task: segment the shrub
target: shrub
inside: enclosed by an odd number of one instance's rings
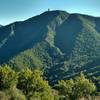
[[[9,98],[9,100],[26,100],[26,97],[25,96],[21,91],[14,87],[15,88],[11,88],[5,91],[6,94]]]
[[[3,90],[8,89],[15,86],[17,82],[17,73],[8,66],[6,64],[4,67],[0,67],[0,90]]]

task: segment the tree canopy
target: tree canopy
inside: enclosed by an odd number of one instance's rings
[[[44,77],[42,71],[38,70],[32,70],[28,68],[24,69],[19,72],[17,72],[10,68],[9,66],[5,65],[4,67],[0,67],[0,97],[5,99],[9,98],[15,100],[76,100],[83,97],[87,97],[90,96],[95,95],[96,90],[96,86],[95,85],[92,81],[87,79],[84,75],[82,72],[79,76],[78,76],[72,79],[66,80],[59,80],[57,84],[53,86],[50,86],[48,82]]]

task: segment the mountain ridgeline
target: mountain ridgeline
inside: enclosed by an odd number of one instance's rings
[[[34,69],[39,69],[43,71],[46,78],[49,80],[50,84],[54,84],[58,80],[64,79],[68,79],[71,77],[73,77],[81,72],[81,71],[87,75],[87,77],[91,78],[92,80],[96,82],[96,85],[99,85],[99,82],[98,82],[100,74],[100,17],[94,17],[86,15],[78,14],[70,14],[64,11],[60,11],[56,10],[58,11],[48,11],[24,21],[18,22],[13,23],[6,26],[4,26],[0,27],[0,65],[7,64],[9,65],[16,70],[20,70],[27,67]]]

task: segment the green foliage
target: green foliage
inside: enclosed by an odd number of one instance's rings
[[[84,74],[81,73],[80,76],[75,77],[74,79],[66,80],[60,80],[59,79],[58,84],[51,88],[47,81],[43,78],[43,73],[39,70],[31,70],[27,68],[22,70],[23,71],[17,72],[16,72],[9,67],[10,66],[5,65],[4,67],[0,67],[0,90],[1,88],[0,96],[0,100],[33,100],[73,100],[77,99],[76,100],[82,97],[88,97],[89,95],[93,96],[93,95],[95,96],[96,91],[96,87],[92,81],[90,81],[86,78],[85,78]]]
[[[80,76],[75,78],[74,92],[74,94],[76,98],[83,97],[88,97],[86,96],[91,95],[96,92],[96,87],[94,83],[85,78],[84,74],[81,73]]]
[[[48,99],[52,100],[53,98],[53,97],[50,86],[49,87],[48,82],[43,79],[42,74],[40,71],[36,70],[32,72],[31,70],[27,69],[24,70],[19,73],[18,83],[17,87],[21,90],[22,90],[24,94],[28,96],[29,98],[32,97],[30,98],[35,97],[37,97],[38,99],[37,94],[41,95],[38,97],[43,98],[43,100],[48,100],[46,99],[50,100]]]
[[[58,85],[57,88],[58,86],[58,90],[61,96],[62,94],[64,98],[69,99],[71,98],[73,91],[73,89],[74,83],[72,79],[70,80],[63,81],[65,80],[63,80],[59,81]]]
[[[16,86],[17,82],[17,73],[8,66],[6,64],[4,67],[0,67],[0,90],[8,89],[12,87]]]
[[[11,66],[16,70],[21,70],[27,67],[35,69],[35,68],[38,69],[36,68],[41,68],[43,66],[41,61],[35,54],[32,49],[30,49],[26,51],[21,53],[10,61],[8,62],[10,66]]]
[[[59,92],[59,94],[60,94],[62,99],[65,100],[76,100],[83,97],[89,97],[87,96],[95,94],[96,90],[96,86],[93,84],[95,83],[93,83],[87,79],[85,78],[84,74],[81,73],[81,75],[77,77],[76,76],[74,80],[70,79],[71,80],[64,80],[66,81],[63,80],[59,81],[58,85],[55,87]]]
[[[31,92],[29,91],[32,91],[32,86],[33,86],[31,77],[32,75],[32,71],[27,68],[23,70],[24,71],[19,72],[18,83],[17,87],[24,92],[25,95],[27,95]]]
[[[10,100],[27,100],[25,96],[22,92],[23,91],[18,90],[15,86],[14,88],[10,88],[10,89],[4,91],[7,96],[9,99]]]

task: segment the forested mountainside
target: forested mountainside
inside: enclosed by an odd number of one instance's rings
[[[24,21],[12,23],[8,25],[0,27],[0,65],[7,64],[17,71],[21,70],[27,67],[34,69],[39,69],[43,71],[44,75],[49,82],[50,84],[54,84],[59,80],[64,79],[68,79],[75,76],[81,72],[81,71],[85,74],[86,74],[88,78],[92,79],[96,84],[99,88],[100,84],[99,82],[100,78],[100,17],[94,17],[86,15],[78,14],[70,14],[64,11],[58,11],[60,10],[55,11],[48,11],[41,14],[37,16],[31,18]]]

